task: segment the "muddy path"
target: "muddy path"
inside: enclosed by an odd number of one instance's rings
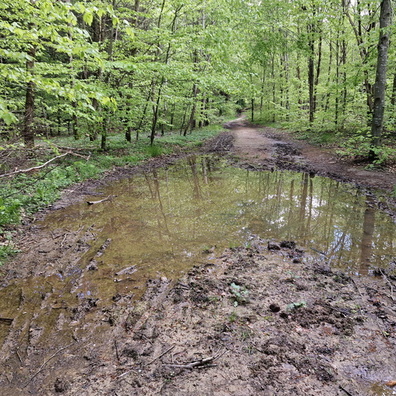
[[[19,245],[22,251],[14,261],[1,269],[0,354],[0,393],[7,395],[197,395],[394,395],[396,356],[396,275],[391,269],[378,271],[373,277],[350,277],[329,268],[326,258],[311,255],[292,241],[271,241],[252,236],[248,246],[226,250],[214,258],[211,249],[202,252],[201,263],[179,279],[169,279],[161,274],[147,281],[147,290],[142,294],[134,285],[135,270],[132,265],[118,272],[101,271],[100,258],[112,243],[111,235],[100,239],[95,224],[68,229],[48,229],[39,223],[48,213],[43,212],[21,230]],[[337,180],[344,180],[369,188],[391,189],[395,175],[381,176],[375,172],[368,172],[341,162],[324,151],[290,139],[283,132],[268,128],[253,128],[240,119],[227,126],[232,129],[206,144],[205,152],[225,153],[233,164],[251,169],[292,169],[327,175],[337,172]],[[175,163],[177,156],[152,161],[132,170],[124,169],[110,173],[99,182],[93,181],[72,188],[48,211],[53,212],[79,200],[101,200],[96,189],[122,177]],[[93,291],[85,286],[93,281],[101,282],[101,290]],[[111,202],[100,203],[104,211]]]
[[[363,165],[356,164],[351,161],[342,160],[333,152],[329,149],[312,145],[304,141],[295,139],[285,131],[269,127],[252,126],[242,117],[226,124],[227,128],[231,130],[234,139],[233,146],[233,151],[243,162],[261,167],[274,167],[314,173],[318,175],[330,177],[341,181],[353,183],[357,186],[391,191],[396,187],[396,173],[388,171],[365,170]]]

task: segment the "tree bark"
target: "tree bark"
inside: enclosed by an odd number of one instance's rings
[[[32,81],[28,81],[26,86],[25,105],[24,123],[23,130],[23,137],[26,147],[30,148],[34,147],[35,140],[34,139],[33,121],[34,117],[35,91],[35,83]],[[29,57],[32,57],[26,63],[26,67],[28,75],[33,76],[34,72],[36,48],[32,45],[28,52]]]
[[[383,129],[385,102],[386,82],[387,70],[388,52],[390,40],[388,28],[391,24],[392,10],[392,0],[381,0],[380,25],[380,35],[378,45],[378,52],[376,76],[376,80],[374,86],[374,105],[371,130],[373,142],[374,146],[379,146],[381,143],[381,137]]]

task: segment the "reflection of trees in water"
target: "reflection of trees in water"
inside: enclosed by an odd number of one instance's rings
[[[360,246],[361,251],[360,260],[360,268],[359,272],[364,275],[367,275],[371,256],[373,248],[373,238],[375,227],[375,211],[373,205],[374,203],[371,197],[367,194],[366,201],[366,208],[364,212],[362,229],[363,229],[361,241]]]
[[[112,245],[117,252],[117,257],[138,257],[143,252],[146,257],[155,256],[155,260],[168,252],[173,252],[176,258],[180,249],[198,252],[205,246],[217,244],[219,248],[244,242],[242,234],[253,233],[265,238],[296,240],[300,244],[325,252],[333,263],[339,260],[349,260],[355,268],[362,257],[368,257],[373,253],[390,253],[394,240],[394,225],[383,216],[379,214],[374,229],[370,229],[370,216],[374,216],[375,209],[364,206],[364,199],[350,186],[328,179],[290,172],[254,172],[226,166],[221,159],[214,157],[192,157],[168,169],[160,169],[118,184],[104,193],[118,196],[112,202],[92,208],[84,221],[103,227],[102,236],[111,233]],[[70,215],[71,220],[77,216]]]
[[[187,162],[191,170],[191,177],[193,189],[193,198],[198,199],[202,199],[201,190],[197,168],[197,160],[195,156],[191,156],[193,157],[188,157]],[[203,178],[205,181],[205,174],[207,174],[207,169],[206,169],[204,161],[202,161]]]

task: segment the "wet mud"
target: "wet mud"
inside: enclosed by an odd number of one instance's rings
[[[391,382],[394,378],[396,330],[396,315],[393,292],[395,279],[384,274],[374,278],[354,278],[305,259],[305,253],[292,241],[277,243],[255,239],[249,248],[228,249],[217,259],[195,267],[181,279],[171,280],[164,277],[149,281],[146,293],[140,301],[132,300],[130,294],[117,293],[112,298],[113,303],[104,307],[99,302],[84,298],[77,307],[71,309],[65,302],[53,309],[63,310],[65,321],[69,321],[69,330],[57,334],[58,342],[52,338],[39,342],[43,329],[33,319],[27,331],[28,345],[12,345],[8,337],[8,359],[1,372],[2,390],[8,395],[38,394],[95,395],[312,395],[392,395]],[[88,316],[90,329],[81,327]]]

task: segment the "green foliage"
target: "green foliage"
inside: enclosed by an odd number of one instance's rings
[[[157,157],[161,155],[163,150],[162,149],[160,146],[156,145],[152,145],[148,147],[147,146],[147,151],[150,157]]]
[[[2,185],[0,197],[0,236],[3,240],[8,234],[5,230],[12,224],[18,224],[24,216],[28,216],[53,203],[59,196],[60,191],[70,185],[84,180],[99,177],[103,172],[116,166],[129,166],[155,155],[170,153],[183,147],[188,148],[196,145],[203,140],[219,133],[222,129],[218,126],[205,128],[187,136],[173,135],[168,135],[162,138],[161,145],[155,145],[153,151],[148,150],[147,143],[141,141],[131,144],[125,141],[120,134],[109,135],[109,150],[105,152],[100,151],[98,142],[89,142],[81,140],[75,140],[71,137],[54,138],[50,141],[45,139],[39,142],[43,149],[47,147],[49,152],[46,157],[40,159],[39,163],[43,163],[55,155],[59,155],[59,145],[77,149],[85,148],[89,154],[89,160],[77,159],[73,156],[67,156],[57,163],[52,164],[33,174],[20,174],[11,179],[0,179]],[[12,242],[7,239],[7,243],[0,244],[0,258],[4,259],[15,252]],[[22,148],[17,145],[8,145],[4,150],[8,149],[17,153]],[[41,154],[39,149],[37,155]]]
[[[231,283],[230,287],[230,291],[232,295],[232,297],[234,301],[234,306],[243,305],[248,303],[249,301],[249,292],[244,286],[238,285],[234,283]]]
[[[339,150],[337,150],[337,154],[344,157],[361,160],[368,160],[372,157],[376,158],[372,161],[372,166],[381,166],[388,162],[396,160],[396,153],[394,147],[389,147],[385,145],[379,146],[374,146],[372,143],[372,138],[368,129],[363,129],[358,131],[352,136],[343,141]]]
[[[10,232],[5,232],[1,234],[0,243],[0,266],[11,256],[15,255],[18,251],[15,247],[12,241],[12,233]]]
[[[288,305],[287,306],[287,310],[295,310],[301,308],[306,307],[306,303],[305,301],[302,301],[298,302],[294,302]]]
[[[0,197],[0,226],[6,224],[14,224],[20,222],[20,214],[21,202],[17,199],[9,199]]]

